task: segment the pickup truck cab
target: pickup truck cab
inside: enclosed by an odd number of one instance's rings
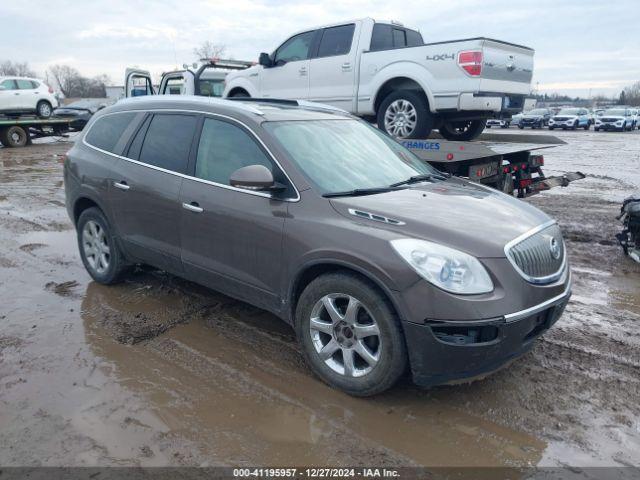
[[[157,92],[153,85],[150,72],[136,68],[127,68],[125,74],[125,97],[132,97],[152,95],[156,94],[163,95],[195,95],[213,97],[221,97],[224,90],[224,81],[230,70],[246,69],[255,63],[251,62],[232,60],[223,60],[217,58],[201,59],[201,64],[195,63],[191,66],[183,65],[184,69],[163,73]]]
[[[477,38],[425,44],[420,33],[393,22],[377,22],[372,17],[303,30],[289,37],[271,53],[262,53],[258,65],[239,72],[228,74],[223,97],[244,97],[302,99],[331,105],[376,122],[381,129],[399,138],[426,138],[432,129],[437,128],[444,137],[450,140],[470,140],[481,133],[488,118],[507,118],[525,108],[525,96],[530,93],[534,51],[530,48],[487,38]]]

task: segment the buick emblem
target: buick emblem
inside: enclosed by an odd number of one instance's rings
[[[552,257],[557,260],[559,259],[561,254],[561,250],[559,242],[553,237],[551,237],[549,245],[549,249]]]

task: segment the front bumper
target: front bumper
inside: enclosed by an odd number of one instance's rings
[[[550,296],[530,307],[491,318],[475,320],[427,320],[423,324],[408,322],[403,323],[413,379],[415,383],[421,386],[431,386],[468,379],[490,373],[525,353],[532,347],[534,340],[551,327],[561,316],[571,296],[571,280],[568,274],[559,284],[560,289],[548,290]]]

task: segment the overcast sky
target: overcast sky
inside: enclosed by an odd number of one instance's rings
[[[256,60],[260,51],[272,51],[289,34],[307,27],[367,16],[382,20],[393,19],[420,30],[426,42],[477,36],[486,36],[529,46],[536,49],[534,83],[541,92],[555,92],[576,95],[617,94],[623,87],[640,80],[640,0],[528,0],[457,0],[328,0],[313,2],[282,0],[102,0],[10,1],[2,0],[0,4],[0,60],[28,61],[41,77],[49,65],[59,63],[70,64],[88,76],[106,73],[114,84],[122,84],[125,67],[134,65],[147,68],[155,75],[194,60],[193,47],[207,40],[226,45],[230,55],[237,59]]]

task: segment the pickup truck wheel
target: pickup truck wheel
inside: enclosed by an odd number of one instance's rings
[[[471,121],[445,121],[439,129],[439,131],[443,138],[452,141],[468,141],[477,138],[483,131],[486,125],[486,120],[473,120]]]
[[[354,396],[371,396],[390,388],[405,371],[407,363],[405,342],[398,318],[391,305],[382,292],[357,275],[345,272],[322,275],[311,282],[300,296],[296,310],[296,333],[306,359],[314,373],[330,385]]]
[[[45,101],[41,101],[37,103],[36,111],[38,116],[42,118],[47,118],[51,117],[52,113],[52,106],[49,102]]]
[[[30,139],[28,130],[20,126],[10,126],[0,130],[0,142],[3,146],[11,148],[17,148],[26,146],[29,143]]]
[[[384,99],[379,108],[377,114],[377,124],[380,129],[397,138],[427,138],[433,127],[434,120],[428,107],[427,102],[423,95],[409,90],[400,90],[391,93]]]
[[[243,91],[239,91],[237,92],[236,92],[232,95],[229,96],[232,98],[250,98],[250,95],[247,93]]]

